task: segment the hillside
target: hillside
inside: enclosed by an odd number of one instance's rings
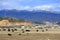
[[[8,20],[10,22],[25,22],[25,20],[23,19],[14,18],[8,17],[0,17],[0,21],[4,20]]]
[[[29,26],[27,25],[31,26],[33,23],[34,22],[27,21],[23,19],[13,18],[8,17],[6,18],[7,17],[3,18],[5,17],[0,17],[0,27],[8,26],[9,27],[20,26],[24,25],[25,26]]]

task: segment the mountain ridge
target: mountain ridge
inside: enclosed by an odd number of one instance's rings
[[[60,22],[60,14],[57,13],[59,12],[54,13],[56,12],[44,11],[45,10],[38,11],[34,11],[22,10],[0,10],[0,16],[5,17],[6,16],[7,17],[11,17],[20,18],[24,19],[28,21],[35,21],[39,22],[44,21],[48,21],[57,22],[55,21]],[[5,14],[6,14],[6,15],[5,16]]]

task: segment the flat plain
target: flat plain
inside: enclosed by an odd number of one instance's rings
[[[4,34],[0,34],[0,40],[60,40],[60,33],[24,33],[20,34],[10,34],[12,35]]]

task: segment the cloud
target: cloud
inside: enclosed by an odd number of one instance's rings
[[[16,0],[21,2],[22,1],[26,1],[24,0]]]
[[[26,6],[21,8],[24,10],[29,10],[30,8],[30,6]]]
[[[50,5],[44,5],[40,6],[38,6],[32,7],[36,10],[48,10],[52,8],[54,6]]]
[[[54,10],[58,10],[59,7],[60,9],[60,6],[59,5],[55,6],[57,5],[44,5],[34,6],[30,6],[26,5],[28,6],[17,5],[11,4],[13,3],[4,2],[4,4],[3,2],[1,6],[0,4],[1,7],[2,5],[4,9],[11,9],[24,10],[48,10],[46,11]]]
[[[9,5],[9,3],[8,2],[7,2],[0,3],[4,6]]]
[[[51,5],[46,5],[34,6],[33,9],[36,10],[42,10],[53,11],[58,11],[59,10],[60,12],[60,5],[58,4],[49,4]]]
[[[54,10],[60,10],[60,4],[49,4],[48,6],[47,4],[42,4],[42,5],[39,5],[37,6],[37,5],[31,6],[31,5],[21,5],[21,3],[22,1],[28,1],[28,0],[13,0],[13,1],[12,0],[9,1],[9,0],[6,0],[6,1],[3,0],[0,2],[0,9],[17,9],[17,10],[47,10],[50,11],[50,10],[53,10],[54,11]],[[32,1],[32,0],[29,0],[29,1]],[[19,2],[18,2],[19,1]]]

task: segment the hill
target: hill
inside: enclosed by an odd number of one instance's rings
[[[10,22],[25,22],[25,20],[23,19],[14,18],[8,17],[0,17],[0,21],[4,20],[8,20]]]

